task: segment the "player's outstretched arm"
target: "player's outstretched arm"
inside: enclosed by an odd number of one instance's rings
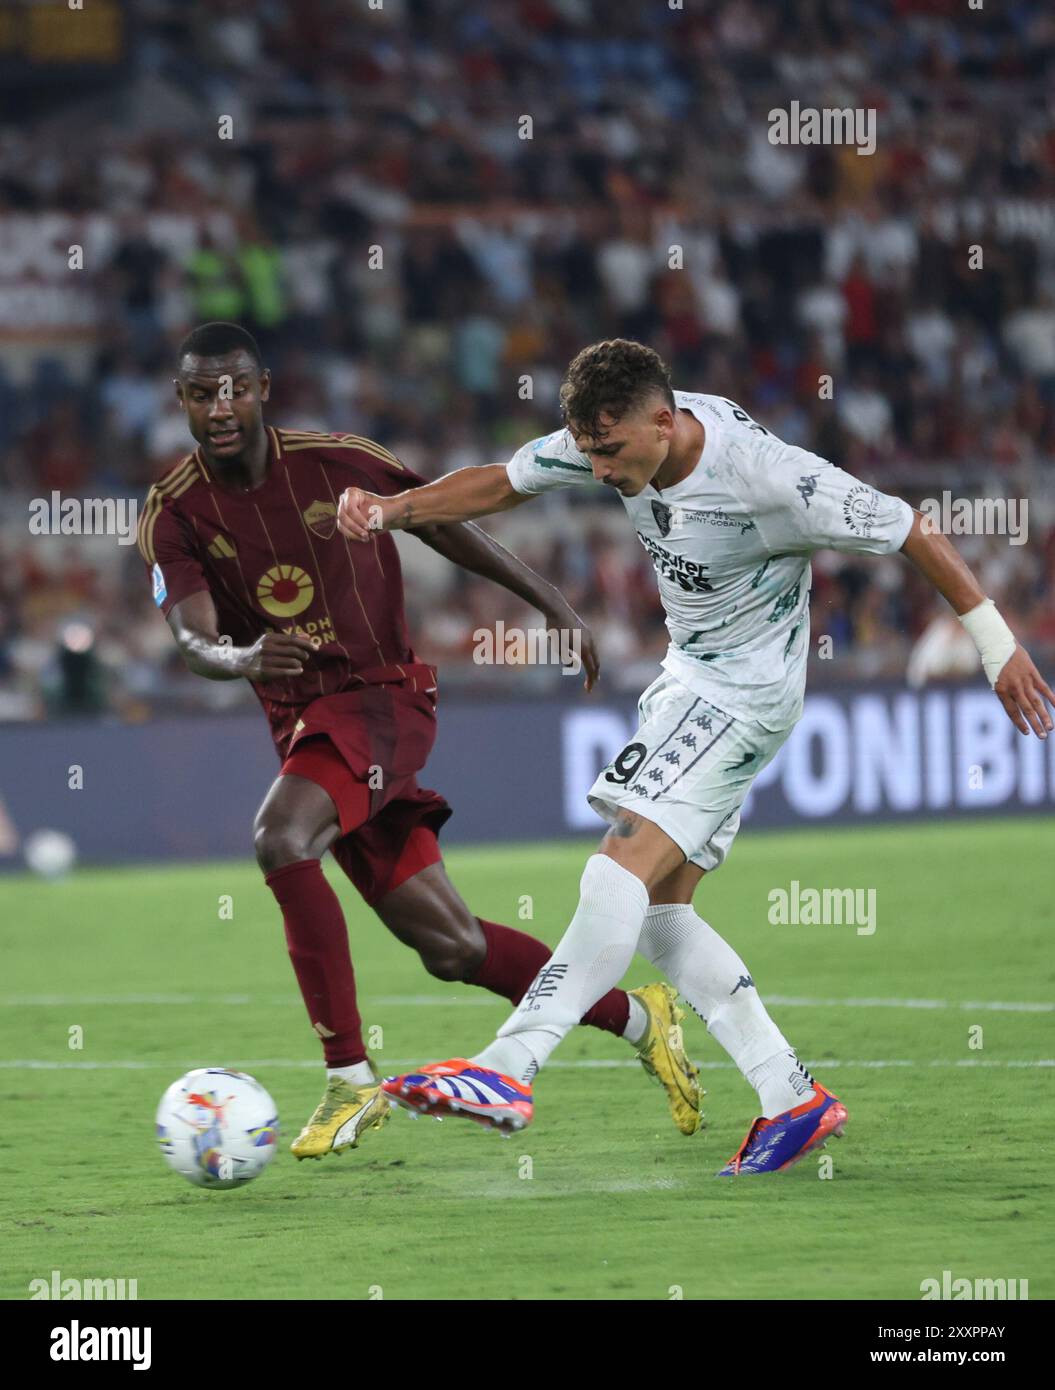
[[[414,526],[413,533],[438,553],[466,570],[493,581],[531,604],[543,614],[547,628],[569,638],[560,644],[560,651],[570,650],[575,658],[571,668],[577,674],[580,667],[585,671],[584,689],[591,691],[599,675],[599,659],[591,631],[559,590],[478,527],[469,522],[435,526]]]
[[[245,678],[261,682],[302,675],[305,662],[315,650],[310,640],[297,634],[266,632],[250,647],[237,647],[219,635],[216,609],[211,595],[203,591],[191,595],[169,609],[167,620],[186,665],[193,673],[215,680]]]
[[[342,533],[351,539],[367,541],[374,532],[418,528],[428,525],[442,525],[470,520],[509,509],[529,500],[529,495],[517,492],[512,485],[505,465],[498,464],[460,469],[424,486],[385,497],[353,487],[343,491],[338,508],[338,524]]]
[[[1053,729],[1053,720],[1044,700],[1055,706],[1055,694],[1041,676],[1025,648],[1017,644],[1015,637],[991,600],[986,597],[970,569],[947,537],[916,513],[909,534],[902,547],[903,553],[942,594],[954,609],[979,651],[985,673],[1010,719],[1023,735],[1032,731],[1042,739]]]

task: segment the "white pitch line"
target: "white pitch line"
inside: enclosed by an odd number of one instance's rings
[[[883,1069],[888,1068],[957,1068],[1029,1069],[1055,1067],[1055,1059],[995,1060],[973,1058],[920,1061],[912,1059],[848,1060],[824,1058],[819,1060],[805,1059],[804,1065],[819,1072],[837,1068]],[[177,1061],[114,1060],[106,1061],[24,1059],[20,1060],[0,1060],[0,1069],[52,1070],[57,1071],[80,1070],[87,1071],[126,1070],[189,1069],[214,1065],[200,1059]],[[547,1063],[547,1068],[581,1070],[637,1068],[637,1059],[555,1059]],[[269,1069],[323,1069],[322,1059],[279,1059],[255,1059],[238,1063],[238,1069],[250,1071]],[[384,1058],[384,1069],[420,1065],[421,1057]],[[735,1070],[732,1062],[707,1061],[698,1063],[701,1070]]]
[[[46,994],[0,995],[0,1008],[120,1006],[228,1007],[233,1006],[301,1007],[301,1001],[294,994],[278,995],[231,994],[227,995],[165,994],[73,995]],[[866,997],[832,998],[788,996],[774,994],[765,996],[767,1004],[780,1007],[848,1008],[900,1008],[914,1010],[943,1010],[1042,1013],[1055,1012],[1055,1002],[1013,1001],[956,1001],[933,999]],[[470,996],[456,994],[363,996],[360,1002],[371,1007],[500,1007],[506,1002],[500,997],[481,991]]]
[[[595,1194],[621,1194],[652,1191],[677,1191],[689,1185],[682,1179],[662,1177],[647,1179],[625,1179],[603,1180],[570,1185],[561,1184],[559,1191],[561,1197]],[[514,1200],[527,1200],[557,1196],[557,1192],[543,1183],[533,1182],[490,1182],[481,1184],[478,1178],[474,1178],[473,1195],[481,1199]]]
[[[280,1002],[286,1003],[301,1002],[287,997],[281,999],[241,994],[208,996],[185,994],[64,995],[53,994],[11,995],[0,997],[0,1007],[10,1008],[27,1007],[149,1006],[239,1006],[253,1003],[271,1005]]]
[[[869,997],[845,999],[796,997],[766,994],[766,1004],[784,1007],[795,1007],[900,1008],[922,1010],[1007,1011],[1012,1012],[1043,1013],[1055,1011],[1055,1002],[1005,1001],[954,1001],[927,999]]]

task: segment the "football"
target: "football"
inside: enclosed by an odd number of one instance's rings
[[[215,1189],[236,1188],[259,1176],[274,1155],[279,1131],[278,1116],[274,1101],[262,1085],[250,1075],[226,1068],[203,1068],[190,1071],[166,1089],[156,1115],[157,1138],[163,1158],[173,1170],[195,1185]]]
[[[46,879],[55,880],[65,876],[73,867],[76,861],[76,848],[70,836],[61,831],[42,829],[32,833],[25,841],[23,852],[27,864],[34,873]]]

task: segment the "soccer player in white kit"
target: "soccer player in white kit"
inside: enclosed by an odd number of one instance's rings
[[[434,1063],[384,1083],[387,1094],[413,1110],[457,1114],[506,1130],[521,1128],[533,1117],[532,1081],[555,1047],[599,997],[619,982],[637,949],[668,976],[758,1093],[760,1114],[722,1174],[778,1171],[843,1131],[844,1105],[809,1075],[763,1005],[746,964],[690,904],[700,878],[721,865],[739,828],[741,806],[755,777],[777,752],[802,712],[809,638],[810,555],[821,548],[876,555],[901,550],[947,599],[978,646],[986,674],[1017,728],[1044,738],[1054,725],[1045,705],[1054,695],[949,541],[902,500],[879,492],[817,455],[785,443],[724,397],[672,391],[666,366],[652,349],[625,339],[586,347],[571,363],[560,392],[565,428],[522,446],[507,464],[463,469],[426,486],[384,499],[352,488],[342,496],[338,521],[345,535],[366,542],[375,531],[468,520],[517,506],[550,489],[603,484],[618,491],[638,537],[653,561],[671,641],[660,676],[640,697],[638,732],[593,783],[588,800],[611,826],[582,874],[579,907],[551,958],[492,1043],[473,1058]]]

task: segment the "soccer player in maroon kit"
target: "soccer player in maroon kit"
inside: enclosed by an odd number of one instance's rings
[[[276,429],[263,424],[271,380],[252,336],[235,324],[213,323],[196,328],[179,348],[176,392],[198,447],[151,487],[141,514],[138,546],[152,578],[153,590],[189,669],[210,679],[249,679],[268,719],[282,767],[255,819],[257,859],[283,914],[289,952],[312,1026],[322,1042],[328,1075],[326,1095],[291,1148],[299,1159],[342,1151],[388,1118],[388,1103],[364,1050],[347,929],[338,900],[323,874],[319,858],[327,849],[395,937],[418,952],[427,971],[441,979],[476,984],[517,1003],[550,956],[549,947],[522,932],[474,917],[447,877],[435,836],[452,811],[442,797],[417,783],[436,734],[437,670],[415,659],[406,631],[399,555],[389,535],[368,548],[352,545],[337,530],[337,500],[349,485],[387,496],[424,483],[379,444],[350,435]],[[675,1123],[687,1134],[699,1127],[697,1073],[682,1049],[675,991],[655,983],[629,993],[612,989],[582,1021],[630,1040],[647,1072],[663,1084]],[[558,591],[471,523],[416,530],[419,539],[458,565],[495,581],[538,608],[552,628],[581,629],[583,624]],[[582,651],[589,689],[598,671],[588,633]]]

